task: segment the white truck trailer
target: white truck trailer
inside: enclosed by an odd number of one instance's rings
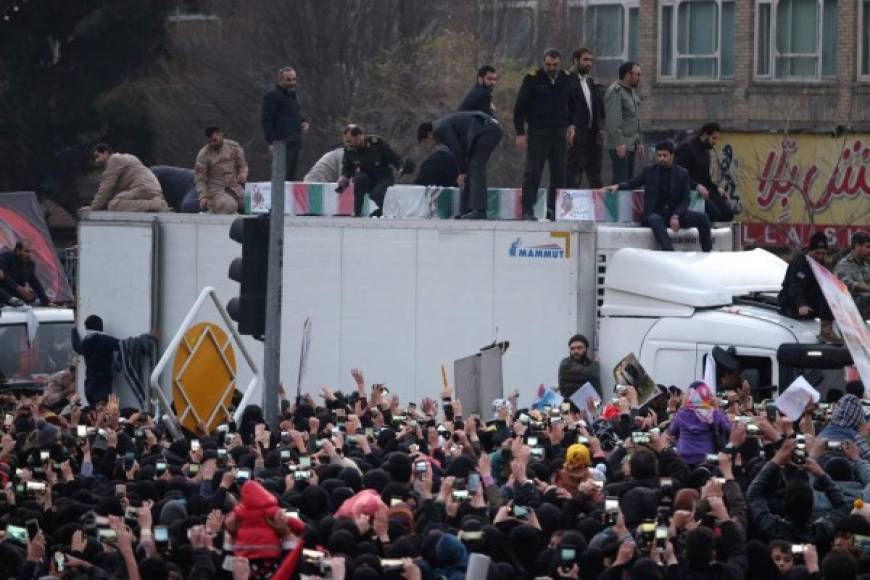
[[[737,346],[738,354],[758,358],[774,384],[779,374],[776,352],[781,342],[814,342],[813,324],[785,319],[764,304],[760,294],[778,291],[786,263],[764,252],[737,253],[732,229],[714,229],[714,256],[700,254],[695,230],[676,233],[676,254],[655,253],[651,231],[641,227],[587,223],[432,221],[306,217],[287,218],[285,234],[281,377],[289,392],[295,390],[304,319],[313,317],[313,333],[303,388],[307,391],[350,386],[350,368],[363,368],[367,381],[385,383],[405,400],[436,394],[440,387],[440,369],[498,339],[511,341],[504,359],[504,389],[519,388],[526,403],[539,383],[556,384],[558,363],[567,354],[567,339],[577,331],[593,339],[604,370],[609,370],[618,359],[633,351],[656,381],[683,385],[699,376],[704,355],[716,344]],[[228,235],[234,216],[92,213],[80,223],[79,323],[92,312],[103,316],[108,334],[134,335],[159,327],[164,345],[175,332],[203,287],[214,286],[224,305],[239,289],[227,276],[229,264],[242,250]],[[262,357],[262,343],[246,338],[256,360]],[[205,312],[201,320],[219,320],[215,313]]]

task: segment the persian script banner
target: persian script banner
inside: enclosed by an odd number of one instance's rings
[[[825,230],[832,243],[847,244],[854,233],[870,226],[870,134],[836,136],[826,135],[790,135],[759,133],[727,133],[722,135],[718,149],[720,175],[724,188],[740,197],[744,210],[738,219],[742,223],[745,243],[769,244],[778,242],[792,245],[805,244],[813,231]]]

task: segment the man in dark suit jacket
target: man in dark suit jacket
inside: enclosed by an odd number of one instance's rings
[[[604,135],[602,124],[605,114],[603,95],[603,88],[589,76],[593,63],[593,54],[589,48],[580,48],[573,53],[574,66],[568,71],[574,84],[572,91],[579,95],[579,102],[576,108],[574,121],[575,131],[573,142],[568,148],[566,170],[566,185],[570,188],[579,188],[585,174],[591,188],[600,188],[602,184],[601,175]]]
[[[502,130],[498,122],[491,116],[478,111],[453,113],[437,121],[430,127],[421,127],[418,131],[418,135],[430,130],[434,139],[445,146],[451,151],[459,166],[458,183],[462,189],[460,207],[470,209],[459,217],[463,219],[486,219],[487,163],[493,151],[502,139]]]
[[[642,174],[626,182],[607,187],[605,191],[644,189],[644,214],[641,224],[650,227],[660,248],[666,251],[673,251],[673,245],[667,231],[668,224],[675,233],[682,228],[697,227],[702,251],[707,252],[712,250],[711,228],[709,219],[706,214],[689,211],[690,178],[686,170],[679,166],[673,164],[674,154],[674,146],[669,140],[656,144],[656,164],[646,167]]]
[[[302,139],[302,135],[308,131],[309,125],[304,116],[296,93],[297,73],[293,68],[286,67],[279,70],[279,83],[263,97],[261,122],[265,138],[269,146],[269,152],[272,153],[274,141],[284,141],[286,148],[286,163],[285,180],[294,181]]]
[[[467,92],[459,106],[458,111],[479,111],[494,116],[495,112],[492,103],[492,94],[497,82],[497,76],[496,69],[492,66],[487,64],[480,67],[477,72],[476,82],[474,86]]]
[[[112,392],[114,353],[120,349],[120,341],[116,338],[109,335],[103,334],[103,321],[99,316],[91,315],[86,318],[84,324],[87,334],[82,340],[76,328],[73,329],[71,338],[74,351],[84,357],[86,367],[85,384],[85,394],[89,404],[93,406],[105,401]]]

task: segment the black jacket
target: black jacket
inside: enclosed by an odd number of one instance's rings
[[[460,112],[467,111],[479,111],[491,115],[495,114],[492,108],[492,91],[481,85],[477,82],[465,95],[457,110]]]
[[[570,356],[563,359],[560,364],[558,373],[559,387],[559,391],[562,396],[566,398],[571,396],[587,382],[591,384],[598,394],[601,395],[600,382],[600,371],[599,364],[587,358],[582,361],[577,361]]]
[[[20,286],[29,285],[33,290],[42,304],[47,304],[50,302],[41,283],[36,276],[34,261],[24,262],[18,260],[13,249],[0,254],[0,271],[2,271],[4,276],[0,285],[9,295],[24,299],[19,293],[17,287]]]
[[[660,197],[660,186],[659,181],[662,169],[656,164],[646,167],[640,175],[626,182],[619,185],[619,190],[632,190],[640,188],[644,188],[644,217],[654,213]],[[680,166],[672,165],[670,172],[670,189],[669,193],[672,215],[683,216],[688,209],[689,204],[690,180],[687,171]]]
[[[444,145],[452,152],[458,163],[460,173],[465,173],[469,162],[475,140],[483,131],[493,124],[498,125],[490,115],[477,111],[464,111],[450,114],[436,121],[433,126],[433,135],[436,141]]]
[[[73,328],[71,338],[74,351],[84,357],[86,366],[85,385],[85,391],[88,402],[92,405],[105,398],[112,391],[114,353],[119,350],[119,340],[111,336],[97,332],[89,334],[82,340],[77,329]]]
[[[798,309],[803,306],[809,306],[817,311],[821,305],[828,305],[813,272],[811,267],[804,254],[798,254],[790,261],[782,284],[782,288],[778,296],[778,302],[784,315],[795,317],[798,315]],[[824,314],[824,313],[814,312],[813,315]]]
[[[297,147],[301,146],[302,124],[305,119],[295,90],[289,90],[277,85],[263,97],[261,121],[266,141],[271,144],[275,141],[285,141],[289,147]]]
[[[358,149],[350,149],[346,147],[342,163],[342,176],[352,178],[358,173],[363,173],[369,176],[373,181],[388,180],[393,180],[393,169],[402,170],[402,160],[384,139],[375,135],[367,135],[363,146]]]
[[[415,180],[416,185],[448,187],[456,187],[459,173],[457,162],[452,152],[445,147],[440,147],[423,160],[420,166],[419,172]]]
[[[554,130],[567,128],[575,118],[579,97],[572,89],[575,85],[571,75],[560,69],[555,80],[551,80],[542,67],[526,75],[519,90],[514,106],[514,123],[517,136],[526,134],[526,123],[530,133],[540,130]]]
[[[696,136],[682,142],[676,149],[674,163],[686,169],[693,183],[702,185],[712,192],[717,191],[718,187],[713,182],[710,173],[710,151],[700,139]]]
[[[575,95],[576,100],[575,113],[572,123],[578,132],[575,141],[585,133],[591,133],[595,136],[601,130],[605,116],[605,109],[603,97],[604,89],[601,85],[596,83],[592,77],[587,76],[585,80],[589,88],[591,100],[591,125],[590,121],[590,106],[587,102],[582,89],[580,77],[576,73],[571,75],[572,81],[572,91]]]

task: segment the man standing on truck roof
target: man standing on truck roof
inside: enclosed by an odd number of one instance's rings
[[[242,187],[248,178],[248,167],[243,149],[237,142],[225,139],[220,127],[212,126],[205,129],[205,133],[208,143],[198,152],[195,163],[195,180],[200,209],[209,213],[232,214],[242,211],[244,198]]]
[[[834,271],[837,276],[848,288],[853,297],[862,319],[870,319],[870,234],[859,232],[852,237],[851,246],[851,252],[837,263]]]
[[[129,154],[114,153],[109,145],[101,143],[95,146],[92,151],[95,164],[104,169],[97,192],[90,206],[82,209],[130,212],[155,212],[170,211],[164,198],[160,184],[156,177],[136,156]]]
[[[794,256],[787,269],[778,298],[778,302],[784,315],[797,319],[813,319],[818,316],[821,320],[819,339],[825,342],[842,345],[842,340],[833,332],[833,315],[807,259],[807,254],[823,266],[829,251],[828,241],[825,232],[817,232],[811,237],[805,253]]]
[[[279,70],[278,77],[278,84],[263,97],[261,123],[271,156],[273,149],[273,142],[280,141],[285,142],[286,159],[285,180],[294,182],[303,135],[309,131],[309,124],[305,117],[297,95],[297,72],[291,67],[284,67]]]
[[[38,300],[44,307],[52,304],[35,272],[35,263],[32,257],[32,243],[27,240],[19,240],[15,245],[13,249],[0,253],[0,301],[15,305],[18,300],[29,305]]]
[[[599,363],[589,358],[589,341],[585,336],[577,334],[571,337],[569,341],[569,356],[561,361],[558,374],[560,394],[566,399],[572,395],[588,381],[601,396]]]
[[[669,140],[656,144],[656,163],[645,168],[642,174],[625,182],[609,186],[604,190],[611,193],[620,190],[644,189],[644,214],[640,222],[651,229],[660,248],[665,251],[674,251],[673,244],[667,232],[668,225],[676,233],[682,228],[697,227],[702,251],[709,253],[712,249],[711,226],[707,215],[689,210],[690,177],[684,168],[673,164],[674,146]]]
[[[497,73],[495,68],[491,65],[485,64],[478,69],[475,84],[465,95],[457,110],[461,112],[464,111],[480,111],[494,117],[495,111],[492,102],[492,97],[493,91],[497,83]]]

